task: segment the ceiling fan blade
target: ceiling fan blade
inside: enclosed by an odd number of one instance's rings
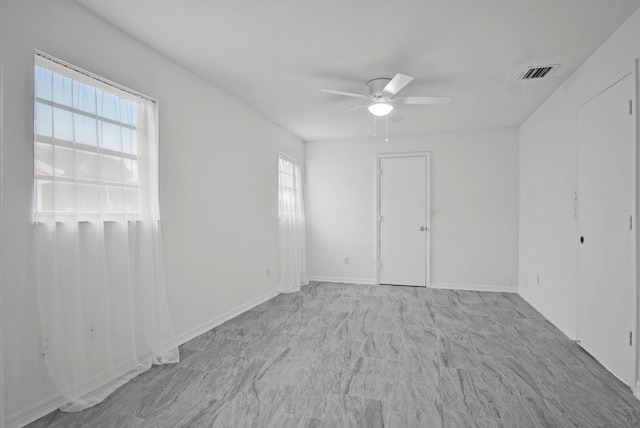
[[[414,79],[413,77],[399,73],[384,87],[383,92],[385,95],[389,95],[391,96],[395,95]]]
[[[430,105],[448,105],[452,103],[452,97],[399,97],[394,99],[394,102],[400,104],[407,104]]]
[[[328,89],[319,89],[320,93],[321,92],[338,95],[353,97],[360,98],[368,99],[367,95],[353,93],[349,92],[340,91]]]
[[[394,122],[398,122],[405,119],[404,118],[404,117],[401,112],[400,113],[396,107],[388,116],[391,122],[396,123]]]
[[[345,113],[359,109],[364,107],[364,105],[360,104],[358,105],[352,106],[332,113],[329,115],[337,115]]]

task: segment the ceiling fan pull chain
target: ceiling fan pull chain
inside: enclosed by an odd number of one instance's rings
[[[374,120],[374,134],[372,135],[377,136],[377,116],[373,116]]]
[[[388,136],[388,115],[386,115],[385,118],[385,142],[387,142],[389,141]]]

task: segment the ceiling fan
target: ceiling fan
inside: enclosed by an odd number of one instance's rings
[[[398,93],[413,80],[413,77],[398,73],[393,79],[389,78],[378,78],[367,81],[366,86],[368,91],[368,95],[327,89],[320,89],[321,92],[364,99],[368,102],[335,112],[334,114],[342,113],[360,108],[366,106],[371,114],[379,117],[386,116],[393,111],[396,105],[412,104],[415,105],[442,105],[451,104],[451,97],[395,97]],[[402,117],[400,116],[395,118],[399,121]]]

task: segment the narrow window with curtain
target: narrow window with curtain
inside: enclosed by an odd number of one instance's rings
[[[302,181],[302,171],[300,161],[280,153],[279,160],[278,200],[280,275],[280,291],[285,293],[299,291],[301,286],[309,283],[306,267],[306,240],[304,203]]]
[[[158,194],[157,102],[142,95],[57,59],[38,52],[35,56],[34,83],[34,221],[31,243],[32,273],[39,302],[42,336],[49,346],[44,356],[53,382],[64,400],[63,411],[79,411],[99,403],[118,387],[155,364],[178,362],[178,352],[169,318],[165,291]]]

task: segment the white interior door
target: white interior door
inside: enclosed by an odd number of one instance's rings
[[[578,133],[579,240],[578,305],[578,336],[581,346],[606,367],[629,385],[633,385],[635,378],[635,343],[631,344],[631,335],[635,336],[636,305],[635,234],[636,127],[635,114],[631,114],[630,102],[635,99],[635,75],[631,73],[583,105],[579,110]]]
[[[429,156],[425,153],[420,155],[399,155],[379,157],[379,283],[384,284],[422,286],[428,286],[428,245],[429,241],[428,206],[428,190]]]

